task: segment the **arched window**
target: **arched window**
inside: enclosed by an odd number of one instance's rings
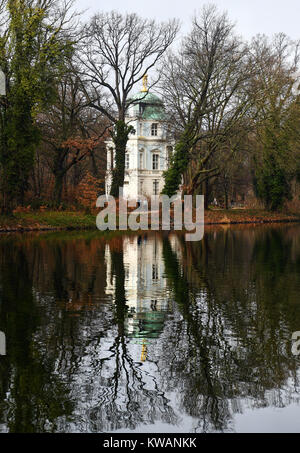
[[[125,169],[129,169],[130,162],[129,157],[129,153],[125,153]]]
[[[151,128],[151,135],[153,136],[157,136],[158,134],[158,124],[156,123],[152,123]]]

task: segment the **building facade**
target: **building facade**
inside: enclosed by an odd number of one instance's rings
[[[163,173],[168,167],[170,157],[173,151],[173,143],[167,140],[167,131],[165,125],[165,119],[164,106],[162,100],[157,96],[148,91],[144,79],[144,85],[141,91],[133,96],[129,99],[128,116],[125,120],[133,126],[134,130],[131,134],[127,143],[127,148],[125,158],[125,175],[123,191],[123,196],[128,199],[135,198],[139,195],[149,197],[160,194],[164,186],[164,182]],[[107,164],[106,181],[105,185],[107,196],[110,192],[112,177],[112,172],[115,162],[115,153],[113,140],[106,141],[107,151]]]

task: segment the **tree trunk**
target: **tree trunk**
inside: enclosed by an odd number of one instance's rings
[[[133,127],[127,125],[124,121],[120,120],[115,125],[114,131],[112,133],[112,138],[115,145],[115,167],[112,172],[112,183],[111,190],[110,194],[116,198],[120,197],[119,196],[119,188],[123,188],[124,184],[125,170],[125,157],[126,147],[128,139],[129,133],[132,131]]]
[[[12,216],[13,214],[14,205],[13,198],[7,193],[3,192],[2,195],[1,213],[8,216]]]
[[[119,188],[123,188],[124,184],[125,170],[125,160],[126,144],[125,146],[125,150],[124,147],[116,147],[115,152],[116,154],[115,167],[112,171],[112,183],[111,190],[110,194],[116,198],[120,197],[119,196]]]
[[[5,164],[2,168],[1,189],[1,199],[1,213],[9,216],[13,215],[13,210],[16,206],[16,195],[14,191],[12,190],[12,186],[9,175],[9,172]]]
[[[225,208],[227,210],[229,209],[228,196],[228,192],[226,186],[224,189]]]
[[[61,204],[62,193],[63,183],[64,173],[60,172],[59,172],[55,174],[54,197],[54,200],[57,207]]]
[[[209,194],[210,196],[209,189],[209,182],[208,177],[205,181],[205,188],[204,205],[204,209],[207,210],[208,210],[209,206]]]

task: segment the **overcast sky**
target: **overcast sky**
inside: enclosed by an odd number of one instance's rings
[[[300,39],[300,0],[217,0],[213,1],[191,0],[76,0],[77,9],[88,9],[87,14],[91,14],[97,11],[109,11],[113,9],[123,12],[135,12],[141,16],[163,20],[173,17],[179,18],[182,23],[182,31],[185,32],[189,29],[190,20],[194,12],[200,9],[203,4],[212,3],[216,4],[221,11],[227,11],[232,21],[236,22],[238,33],[243,35],[247,39],[258,33],[263,33],[271,35],[277,32],[284,32],[294,39]]]

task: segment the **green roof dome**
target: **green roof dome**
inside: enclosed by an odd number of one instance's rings
[[[159,120],[157,121],[166,119],[165,118],[165,113],[162,106],[147,105],[144,110],[142,114],[142,118],[144,119]]]
[[[158,120],[164,120],[165,116],[163,102],[157,95],[147,92],[140,91],[132,96],[127,100],[130,102],[135,101],[133,104],[141,107],[138,107],[139,116],[144,119]]]
[[[150,104],[159,104],[163,105],[163,101],[156,95],[152,93],[147,92],[142,92],[140,91],[129,98],[129,101],[136,100],[136,101],[140,101],[141,103]]]

